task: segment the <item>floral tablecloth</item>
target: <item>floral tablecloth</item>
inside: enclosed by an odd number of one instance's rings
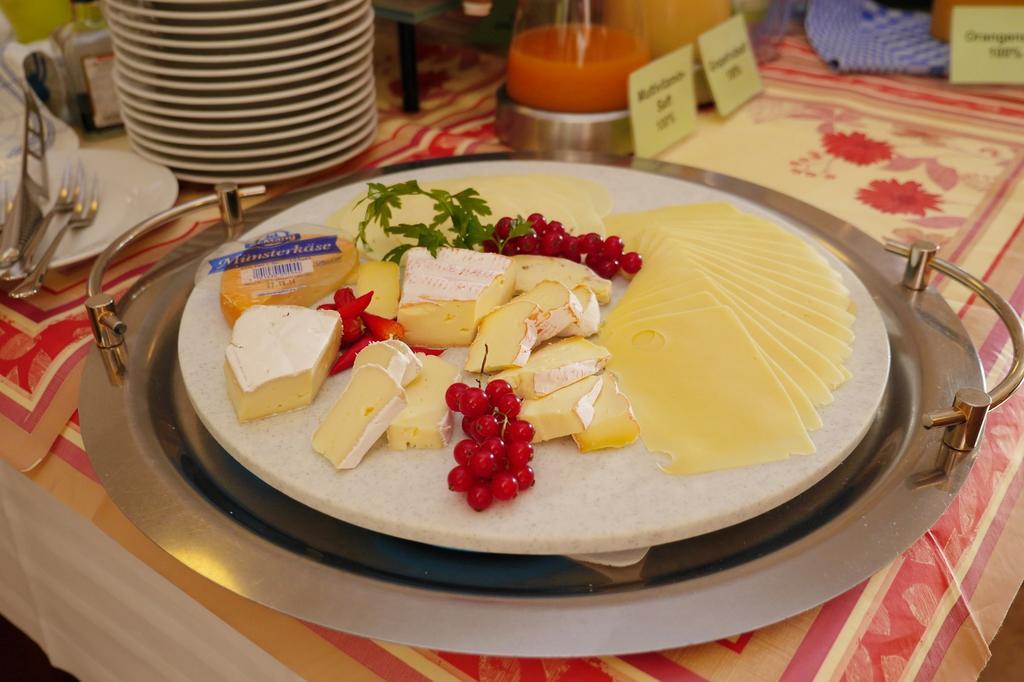
[[[22,302],[0,296],[0,456],[25,475],[4,471],[1,479],[32,482],[33,489],[0,499],[0,532],[6,523],[17,542],[0,543],[0,555],[25,582],[22,600],[0,599],[0,611],[34,614],[37,627],[24,625],[58,660],[66,660],[75,644],[46,634],[43,592],[25,565],[33,543],[47,540],[17,519],[17,500],[55,500],[108,542],[166,588],[173,588],[214,623],[240,638],[219,655],[236,657],[248,645],[267,659],[249,676],[351,679],[568,680],[572,679],[857,680],[962,679],[976,675],[988,658],[988,647],[1024,575],[1024,471],[1024,399],[1017,397],[992,416],[985,444],[960,495],[939,522],[910,549],[869,580],[820,607],[759,631],[695,647],[618,657],[543,660],[498,658],[451,654],[362,639],[309,624],[246,601],[180,564],[143,537],[115,508],[98,483],[82,445],[76,411],[78,376],[90,339],[82,304],[88,264],[49,276],[44,294]],[[662,157],[749,179],[821,206],[879,239],[926,236],[943,244],[943,254],[980,275],[1021,309],[1024,298],[1024,90],[1007,88],[952,88],[937,80],[832,74],[800,38],[783,43],[780,59],[762,68],[767,92],[728,119],[704,111],[698,132]],[[419,53],[423,111],[413,116],[402,114],[394,46],[384,37],[377,46],[381,134],[367,153],[324,176],[401,161],[501,149],[493,135],[493,93],[504,69],[500,59],[463,49],[422,46]],[[948,281],[936,282],[971,332],[987,370],[998,376],[1008,361],[1007,336],[990,311]],[[171,226],[138,246],[111,269],[106,286],[121,292],[162,255],[214,218],[203,216]],[[127,652],[140,634],[107,630]],[[161,669],[173,679],[173,661]],[[299,183],[274,186],[275,194]]]

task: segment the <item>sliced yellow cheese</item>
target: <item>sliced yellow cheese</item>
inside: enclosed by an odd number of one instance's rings
[[[393,319],[397,316],[400,291],[400,269],[398,264],[390,261],[370,261],[361,265],[358,271],[356,283],[356,295],[361,296],[372,290],[374,292],[367,310],[372,314],[389,319]]]
[[[538,339],[538,323],[545,315],[538,305],[530,301],[520,300],[510,302],[497,308],[484,316],[469,348],[465,369],[474,372],[492,372],[514,367],[520,367],[526,364]]]
[[[636,323],[632,334],[619,336],[610,342],[612,357],[608,368],[617,375],[625,392],[630,398],[647,449],[668,454],[671,461],[662,468],[669,473],[690,474],[781,460],[793,454],[811,454],[815,449],[793,404],[756,345],[732,310],[722,306],[682,312],[656,324]]]
[[[406,387],[406,407],[391,423],[387,430],[388,444],[392,450],[421,449],[436,449],[444,447],[449,443],[453,429],[453,418],[445,400],[445,394],[449,386],[459,380],[460,372],[457,367],[439,357],[417,355],[423,367],[416,379]]]
[[[381,366],[389,372],[402,386],[406,386],[418,376],[422,368],[422,363],[419,356],[412,351],[403,341],[395,339],[390,339],[372,343],[358,353],[354,362],[353,369],[357,369],[364,365],[373,364]]]
[[[609,448],[620,448],[635,442],[639,436],[640,429],[628,399],[621,391],[613,375],[607,374],[603,378],[602,387],[594,405],[594,416],[590,424],[582,431],[572,435],[580,451],[585,452]]]
[[[592,421],[595,413],[594,405],[601,390],[604,378],[600,375],[592,375],[541,398],[523,401],[519,417],[529,422],[535,429],[534,442],[541,442],[578,433],[586,429]]]
[[[547,280],[540,283],[535,287],[516,296],[510,303],[521,301],[530,301],[540,308],[541,314],[537,322],[537,344],[560,334],[570,325],[579,326],[583,315],[583,308],[578,298],[564,285],[556,281]]]
[[[378,365],[368,364],[353,371],[348,385],[314,433],[312,443],[314,450],[323,455],[338,469],[350,469],[358,465],[391,423],[406,407],[405,391],[400,383],[384,368]]]
[[[610,355],[607,349],[580,337],[573,337],[550,343],[536,350],[522,367],[505,371],[493,378],[506,380],[522,398],[533,399],[542,397],[599,372],[603,369]]]
[[[559,282],[570,289],[582,284],[588,287],[602,304],[608,303],[611,298],[612,282],[597,275],[586,265],[555,257],[530,255],[518,255],[512,257],[515,271],[515,290],[519,292],[532,290],[542,282],[549,280]]]

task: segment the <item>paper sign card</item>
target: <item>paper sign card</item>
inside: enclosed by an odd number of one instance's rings
[[[953,9],[950,36],[951,59],[950,64],[950,82],[961,83],[1024,84],[1024,6],[958,6]]]
[[[744,15],[738,14],[699,36],[698,41],[704,69],[717,109],[722,116],[727,116],[741,105],[761,92],[763,86],[749,38]]]
[[[679,141],[691,133],[695,127],[697,114],[693,80],[693,45],[686,45],[655,60],[631,73],[628,80],[630,113],[635,155],[642,157],[651,157]]]

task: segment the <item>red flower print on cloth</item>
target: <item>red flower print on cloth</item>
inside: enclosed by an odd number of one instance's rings
[[[883,213],[892,214],[910,214],[924,217],[928,210],[940,211],[941,198],[937,195],[926,191],[921,184],[915,181],[901,182],[895,179],[872,181],[867,188],[858,189],[857,199],[863,203]]]
[[[873,139],[860,132],[848,133],[838,133],[833,132],[823,135],[822,142],[828,154],[857,165],[869,165],[877,162],[891,159],[893,155],[893,148],[889,143]]]

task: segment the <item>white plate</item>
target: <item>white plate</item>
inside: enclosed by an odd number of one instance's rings
[[[149,217],[174,205],[178,195],[178,183],[169,169],[131,153],[96,149],[81,149],[71,153],[53,153],[49,159],[51,197],[55,196],[64,169],[67,165],[82,162],[88,174],[98,176],[100,185],[100,204],[95,221],[91,226],[68,233],[58,249],[51,267],[59,268],[74,264],[99,254],[116,238],[133,226]],[[10,187],[18,172],[17,163],[7,161],[0,170]]]
[[[207,36],[195,36],[191,39],[180,38],[175,39],[154,35],[155,29],[142,30],[122,24],[120,18],[116,15],[108,16],[112,33],[122,39],[133,40],[165,48],[189,50],[234,50],[256,52],[269,46],[284,43],[291,43],[323,34],[351,30],[352,24],[364,19],[368,13],[366,9],[360,9],[313,25],[286,31],[275,30],[265,31],[263,35],[249,37],[221,38],[219,34],[213,34],[212,38]]]
[[[889,350],[885,325],[868,292],[851,271],[826,250],[816,247],[842,275],[858,312],[854,328],[857,337],[848,367],[854,376],[835,393],[835,402],[821,413],[826,426],[811,435],[819,452],[779,462],[685,477],[668,476],[658,469],[659,458],[639,446],[580,455],[571,443],[544,443],[536,449],[537,485],[510,504],[497,504],[482,515],[471,511],[463,497],[447,491],[446,474],[454,464],[450,447],[441,450],[392,452],[378,445],[355,470],[339,472],[311,449],[310,440],[316,426],[344,388],[349,372],[328,380],[311,408],[242,425],[238,422],[226,393],[222,356],[231,334],[219,308],[219,282],[210,277],[194,289],[184,311],[177,348],[188,396],[207,429],[239,462],[267,483],[298,500],[336,518],[383,533],[435,545],[479,551],[527,554],[576,554],[620,551],[670,542],[739,523],[791,499],[833,470],[862,438],[873,418],[887,381]],[[565,173],[600,182],[612,192],[616,211],[640,210],[670,204],[724,200],[800,232],[777,213],[714,189],[635,170],[550,162],[501,161],[464,163],[405,172],[373,179],[385,183],[414,178],[424,180],[484,174]],[[366,189],[363,183],[331,191],[289,209],[257,227],[249,237],[298,223],[318,223]],[[616,284],[616,296],[626,285]]]
[[[235,145],[216,149],[197,148],[194,143],[166,145],[154,140],[143,131],[136,128],[130,117],[125,117],[125,124],[129,134],[135,137],[149,149],[157,153],[176,155],[187,153],[189,159],[206,159],[219,160],[238,159],[237,163],[246,163],[248,159],[261,159],[303,151],[342,139],[350,139],[355,135],[363,135],[371,119],[375,117],[375,102],[366,101],[357,117],[346,123],[340,124],[336,121],[319,132],[301,129],[293,131],[293,141],[271,145],[263,144],[252,146]]]
[[[208,120],[254,118],[312,110],[323,104],[333,103],[352,94],[365,92],[365,83],[373,81],[372,72],[367,71],[362,78],[347,85],[342,89],[330,89],[307,96],[296,97],[273,106],[231,108],[227,106],[221,106],[215,109],[201,109],[197,107],[180,107],[167,103],[153,102],[139,97],[121,87],[120,79],[115,75],[115,82],[121,104],[127,103],[129,107],[147,112],[197,120]]]
[[[298,44],[272,50],[266,49],[257,49],[253,51],[237,51],[226,54],[210,54],[200,50],[193,50],[187,53],[151,50],[136,42],[141,38],[130,34],[126,36],[112,29],[115,38],[114,42],[118,49],[164,62],[171,62],[212,65],[217,64],[259,62],[295,56],[306,56],[340,44],[344,44],[370,30],[373,22],[373,13],[368,11],[365,22],[349,31],[334,33],[318,40],[304,41]]]
[[[215,64],[209,65],[195,64],[192,68],[184,67],[167,67],[147,58],[138,59],[114,46],[119,66],[126,65],[130,67],[136,72],[145,72],[160,76],[168,76],[187,79],[191,81],[211,79],[234,80],[245,80],[277,73],[291,71],[323,62],[333,63],[339,67],[347,66],[367,52],[372,50],[372,33],[367,33],[362,39],[356,38],[329,49],[298,58],[291,58],[268,64],[257,66],[248,65],[236,68],[222,68]]]
[[[331,4],[333,0],[291,0],[286,6],[278,2],[268,2],[267,6],[241,9],[221,9],[209,11],[195,11],[185,7],[181,9],[156,9],[146,5],[134,4],[127,0],[106,0],[106,5],[117,10],[157,19],[192,20],[201,22],[221,20],[247,21],[253,18],[264,17]],[[351,0],[339,6],[350,7],[366,1],[365,0]]]
[[[342,153],[364,137],[372,130],[376,130],[377,116],[375,108],[368,117],[347,138],[320,146],[313,140],[303,153],[295,152],[270,158],[266,154],[256,159],[233,159],[224,158],[222,162],[196,160],[192,157],[169,155],[155,150],[144,140],[134,137],[129,138],[132,145],[139,153],[156,162],[174,169],[181,169],[197,171],[210,171],[220,173],[243,166],[247,169],[256,170],[269,169],[302,164],[324,156]]]
[[[372,78],[363,91],[356,92],[347,97],[326,103],[320,102],[304,111],[283,117],[275,115],[253,118],[214,121],[167,117],[135,108],[132,103],[121,100],[122,110],[127,111],[131,117],[150,124],[180,131],[193,131],[201,134],[216,133],[234,133],[256,131],[277,130],[302,124],[359,107],[359,102],[366,100],[375,100],[375,90]]]
[[[168,88],[160,88],[133,81],[131,71],[127,69],[118,69],[115,80],[120,89],[136,98],[162,103],[207,106],[222,105],[226,107],[248,105],[258,105],[264,102],[278,101],[302,96],[314,92],[337,87],[342,94],[348,94],[363,83],[372,69],[372,59],[367,55],[362,63],[357,63],[339,71],[334,71],[329,77],[323,78],[304,77],[298,82],[287,87],[275,86],[256,86],[247,89],[247,93],[228,96],[222,96],[213,93],[223,92],[223,88],[216,88],[212,92],[193,95],[181,95],[168,92]]]
[[[372,43],[368,39],[360,50],[351,52],[342,58],[317,59],[318,66],[310,68],[296,64],[288,71],[277,75],[255,74],[210,80],[208,75],[204,79],[188,78],[183,80],[170,77],[166,74],[154,74],[147,66],[139,67],[138,63],[121,53],[117,57],[118,70],[140,84],[195,92],[206,91],[224,92],[234,90],[247,90],[288,84],[345,71],[361,61],[372,59]]]
[[[113,16],[120,25],[130,29],[161,34],[194,35],[213,35],[220,36],[282,29],[323,20],[340,14],[347,13],[359,5],[366,4],[366,0],[354,0],[346,4],[336,5],[321,2],[322,6],[315,11],[302,14],[293,13],[289,16],[278,18],[269,18],[252,21],[241,21],[237,18],[231,18],[229,23],[215,24],[213,18],[207,16],[196,25],[173,23],[179,21],[178,16],[171,20],[150,19],[141,21],[126,12],[115,2],[108,0],[106,4],[107,10],[105,16],[109,17]],[[281,9],[293,10],[290,6],[286,6]]]

